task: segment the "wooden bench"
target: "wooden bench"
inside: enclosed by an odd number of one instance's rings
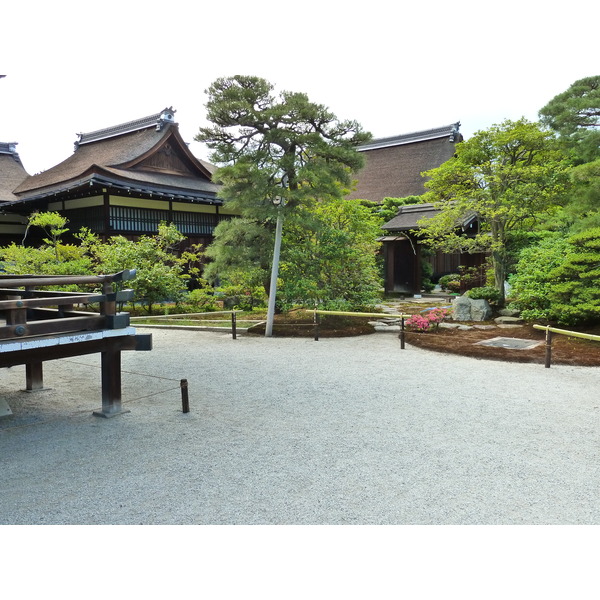
[[[30,391],[43,390],[43,361],[101,352],[102,408],[92,414],[104,417],[111,417],[124,412],[121,403],[121,352],[125,350],[152,350],[152,334],[139,335],[129,324],[129,313],[117,312],[117,304],[133,299],[133,291],[129,289],[115,291],[115,285],[131,279],[135,276],[135,270],[127,270],[111,275],[81,276],[24,276],[0,275],[0,368],[24,364],[26,368],[26,389]],[[72,285],[92,284],[100,290],[88,293],[45,290],[40,288]],[[100,309],[98,313],[74,309],[78,306],[98,303]]]

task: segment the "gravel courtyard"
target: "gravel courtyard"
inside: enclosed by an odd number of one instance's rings
[[[45,363],[45,384],[51,389],[32,394],[24,393],[24,366],[0,371],[0,393],[15,415],[0,420],[0,524],[457,524],[600,524],[600,369],[496,362],[435,353],[409,346],[403,351],[393,333],[331,339],[237,337],[222,333],[152,330],[155,347],[151,352],[123,352],[123,401],[131,412],[108,420],[91,415],[100,405],[100,358],[94,355]],[[182,413],[179,380],[188,379],[191,413]]]

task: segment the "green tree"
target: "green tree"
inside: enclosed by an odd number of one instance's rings
[[[257,220],[273,218],[273,199],[284,197],[287,214],[299,206],[327,196],[343,197],[345,188],[351,184],[352,176],[363,164],[363,158],[354,147],[370,139],[370,134],[363,132],[357,121],[341,121],[324,106],[311,102],[305,94],[286,91],[276,95],[272,84],[259,77],[237,75],[233,77],[217,79],[208,89],[207,118],[214,126],[200,129],[195,139],[205,143],[212,151],[211,160],[222,167],[215,173],[215,179],[223,185],[219,194],[244,216]]]
[[[545,106],[538,112],[542,123],[559,134],[573,152],[578,162],[589,162],[600,158],[600,75],[581,79],[575,82],[565,91],[557,95]]]
[[[380,218],[382,224],[384,224],[396,216],[400,207],[407,205],[419,204],[425,201],[422,196],[413,195],[401,198],[385,197],[381,203],[369,200],[360,200],[360,204],[370,209],[372,213]]]
[[[300,304],[320,304],[327,308],[360,309],[373,304],[381,287],[381,282],[377,274],[376,256],[380,245],[376,240],[380,233],[380,220],[358,201],[338,199],[318,203],[313,212],[313,221],[318,222],[315,228],[309,228],[300,224],[286,226],[284,233],[281,270],[281,301],[285,308]]]
[[[583,232],[571,236],[568,241],[570,247],[564,259],[549,274],[550,283],[549,295],[551,306],[551,317],[561,324],[572,325],[583,323],[592,323],[600,321],[600,228],[591,228]]]
[[[206,143],[212,151],[211,160],[221,166],[215,174],[215,180],[222,185],[219,193],[229,208],[243,218],[221,223],[215,231],[215,240],[208,254],[214,261],[206,276],[226,278],[228,273],[252,265],[257,275],[262,277],[267,290],[273,244],[273,235],[278,217],[283,218],[287,227],[305,227],[314,231],[319,224],[313,213],[320,202],[343,198],[350,186],[353,174],[363,165],[363,158],[356,150],[356,146],[369,140],[370,136],[354,121],[341,121],[324,106],[310,101],[306,94],[286,91],[276,94],[273,85],[259,77],[237,76],[217,79],[208,89],[207,116],[213,127],[201,128],[195,139]]]
[[[102,243],[97,237],[87,231],[80,236],[83,246],[92,257],[97,269],[105,273],[112,273],[127,269],[136,269],[136,277],[128,283],[134,291],[136,301],[140,302],[146,311],[151,314],[155,304],[164,300],[180,301],[185,293],[190,275],[185,271],[185,267],[193,251],[188,251],[184,256],[178,257],[176,252],[178,244],[185,238],[173,224],[160,223],[157,236],[142,236],[135,242],[120,236],[111,237],[106,243]]]
[[[457,145],[455,156],[438,167],[424,173],[430,180],[425,184],[428,189],[425,199],[435,204],[442,211],[434,217],[422,220],[420,234],[429,245],[448,251],[476,252],[489,251],[494,274],[494,284],[501,294],[501,304],[504,304],[504,285],[509,257],[506,246],[508,233],[520,229],[531,229],[535,223],[557,209],[558,205],[563,201],[568,184],[568,165],[552,134],[541,129],[538,124],[522,119],[515,122],[507,120],[486,130],[477,132],[472,138]],[[481,224],[478,232],[471,233],[464,232],[460,225],[470,216],[476,216]]]

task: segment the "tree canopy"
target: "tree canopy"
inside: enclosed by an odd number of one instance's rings
[[[363,164],[363,157],[355,150],[356,146],[369,140],[371,136],[355,121],[341,121],[324,106],[310,101],[306,94],[286,91],[276,94],[273,85],[259,77],[238,75],[218,79],[208,88],[207,117],[213,127],[201,128],[195,139],[206,143],[212,151],[211,160],[221,167],[215,175],[215,180],[222,184],[220,195],[244,216],[261,219],[273,214],[273,199],[284,197],[288,212],[317,198],[344,196],[344,188],[351,184],[352,176]]]
[[[369,281],[368,288],[376,278],[375,260],[354,261],[356,269],[346,269],[343,263],[348,244],[357,243],[361,249],[375,255],[377,245],[375,232],[371,244],[364,244],[353,215],[371,216],[357,205],[348,205],[345,213],[337,203],[347,194],[354,173],[363,166],[363,156],[356,151],[356,146],[369,140],[371,136],[355,121],[341,121],[324,106],[310,101],[306,94],[286,91],[276,94],[272,84],[258,77],[239,75],[216,80],[208,90],[207,115],[213,126],[200,129],[196,140],[205,142],[212,151],[211,160],[220,166],[214,179],[222,185],[219,194],[228,206],[242,217],[219,224],[215,231],[215,240],[206,253],[213,260],[205,272],[210,279],[225,279],[242,269],[256,277],[268,289],[275,223],[278,216],[284,217],[281,279],[283,292],[290,303],[337,297],[342,289],[358,291],[358,279]],[[354,295],[356,300],[366,297],[362,289]],[[336,242],[339,246],[337,253],[332,250]]]
[[[573,151],[577,159],[581,162],[588,162],[600,158],[600,75],[584,78],[576,81],[565,91],[557,95],[545,106],[538,112],[542,123],[558,133]]]
[[[442,211],[432,218],[421,221],[421,234],[431,246],[450,251],[490,251],[494,270],[495,287],[501,292],[503,303],[507,261],[506,244],[508,232],[529,227],[544,214],[553,210],[563,199],[568,182],[566,161],[553,135],[541,129],[538,124],[522,119],[515,122],[509,120],[476,133],[472,138],[457,145],[455,156],[438,167],[423,174],[431,179],[425,184],[428,189],[425,199],[437,205]],[[466,234],[459,225],[469,216],[478,216],[481,228],[474,234]]]

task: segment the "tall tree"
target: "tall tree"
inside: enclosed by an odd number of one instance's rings
[[[259,220],[273,218],[273,199],[284,197],[287,213],[293,213],[294,209],[318,198],[344,196],[344,188],[351,184],[352,176],[363,164],[363,158],[355,149],[358,144],[368,141],[370,137],[356,121],[341,121],[324,106],[310,101],[306,94],[284,91],[275,95],[273,85],[260,77],[236,75],[232,77],[218,79],[208,88],[207,118],[214,126],[200,129],[195,139],[206,143],[212,151],[211,160],[221,167],[214,176],[222,186],[220,195],[244,216]]]
[[[508,257],[506,249],[507,233],[522,228],[529,228],[539,219],[553,210],[563,199],[568,182],[566,160],[552,134],[541,130],[538,124],[522,119],[515,122],[509,120],[476,133],[472,138],[457,145],[455,156],[438,167],[422,174],[428,177],[426,199],[436,204],[442,211],[433,218],[423,220],[421,234],[430,245],[449,251],[490,251],[494,272],[495,287],[499,290],[504,303],[504,284]],[[477,215],[481,225],[477,234],[465,234],[459,224],[470,215]]]
[[[555,97],[539,111],[541,122],[559,134],[572,150],[578,162],[589,162],[600,158],[600,75],[583,78],[576,81],[565,91]]]
[[[306,94],[286,91],[276,94],[273,85],[258,77],[238,75],[217,80],[208,88],[207,117],[213,126],[200,129],[195,139],[206,143],[212,151],[211,160],[220,166],[214,179],[222,185],[219,193],[229,207],[243,219],[223,223],[217,228],[215,240],[209,254],[216,261],[211,270],[213,276],[248,265],[248,259],[253,260],[261,273],[267,275],[273,244],[266,243],[267,236],[271,241],[278,216],[285,216],[286,226],[293,227],[300,224],[307,229],[318,229],[319,222],[312,212],[317,204],[326,200],[343,198],[352,181],[352,175],[363,165],[363,159],[355,147],[371,138],[356,121],[341,121],[324,106],[310,101]],[[243,250],[233,256],[230,250],[232,245]]]

